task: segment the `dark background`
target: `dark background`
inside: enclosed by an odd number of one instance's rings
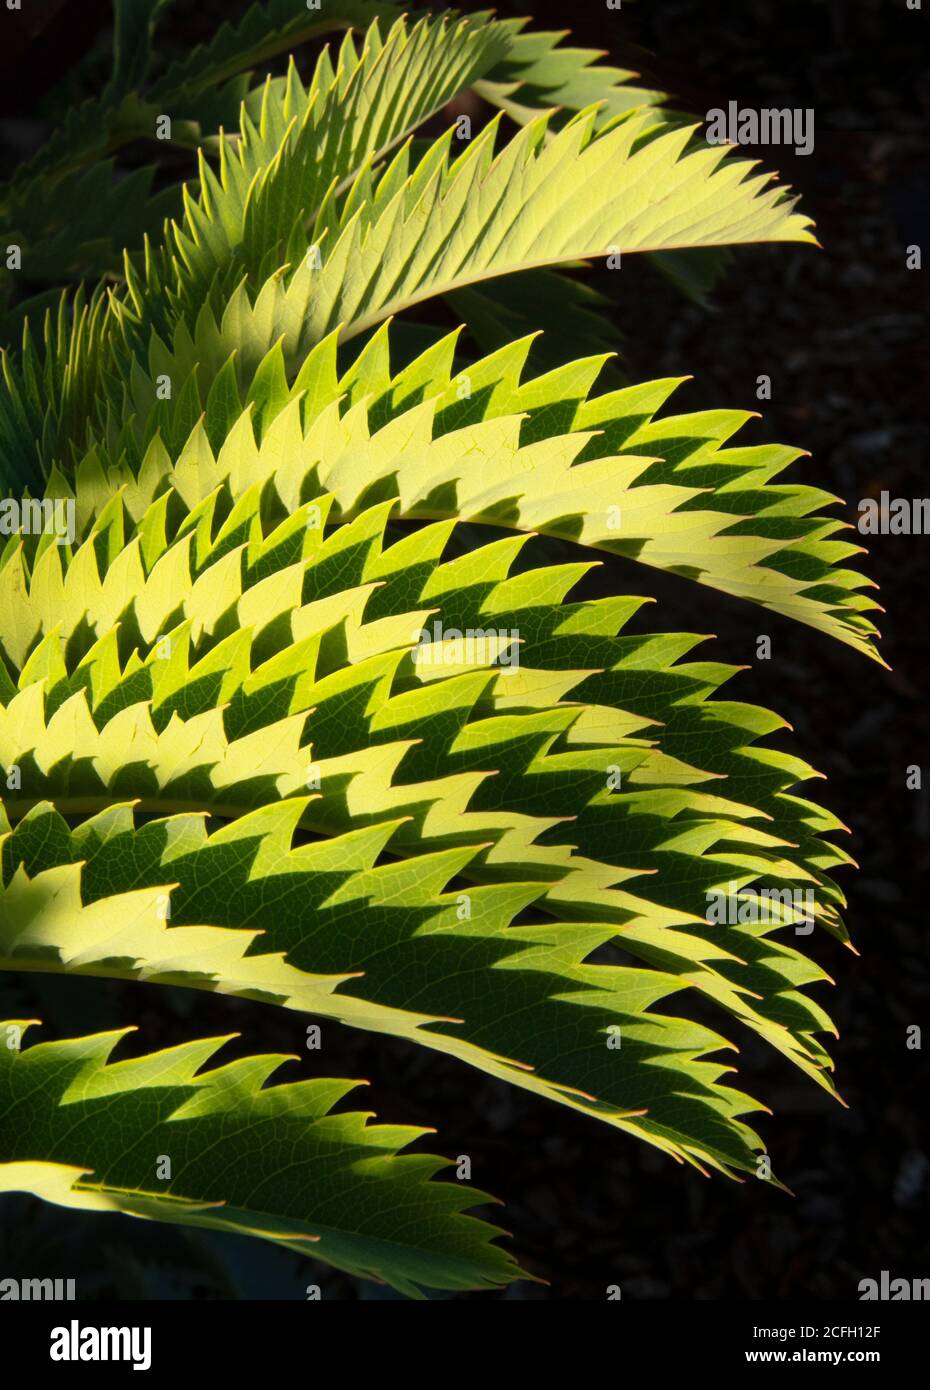
[[[858,958],[824,938],[811,947],[838,984],[825,1001],[841,1032],[833,1050],[844,1111],[774,1053],[744,1045],[739,1062],[747,1087],[776,1111],[759,1128],[793,1198],[757,1182],[709,1180],[582,1117],[502,1086],[436,1054],[325,1023],[323,1053],[305,1054],[303,1070],[370,1077],[364,1102],[386,1119],[437,1126],[440,1151],[472,1156],[474,1182],[505,1201],[492,1215],[513,1233],[514,1247],[549,1286],[518,1285],[501,1298],[601,1300],[612,1282],[630,1299],[855,1299],[861,1277],[929,1277],[930,1146],[927,1129],[930,968],[926,898],[930,839],[927,640],[930,536],[871,537],[866,568],[882,587],[885,670],[817,634],[669,576],[612,561],[605,582],[615,591],[655,593],[649,626],[718,633],[713,656],[750,666],[725,693],[775,708],[795,726],[797,751],[828,775],[817,795],[852,829],[849,847],[862,872],[842,876]],[[597,283],[615,302],[618,345],[631,378],[694,374],[674,400],[678,410],[731,405],[764,412],[741,436],[747,443],[778,440],[810,449],[806,479],[846,498],[851,521],[859,498],[879,494],[915,498],[929,494],[927,272],[905,269],[905,247],[929,249],[927,12],[907,11],[905,0],[641,0],[610,12],[602,2],[517,4],[501,0],[499,13],[533,13],[540,26],[572,29],[578,43],[603,49],[699,115],[734,98],[743,106],[814,107],[815,151],[762,150],[763,162],[799,191],[824,248],[773,246],[740,250],[706,308],[694,305],[634,257]],[[82,1296],[298,1298],[315,1281],[328,1299],[392,1296],[259,1242],[107,1218],[85,1218],[16,1197],[0,1204],[0,1266],[5,1274],[76,1276]],[[27,985],[0,983],[0,1004],[11,997],[54,1022],[56,1034],[137,1022],[139,1046],[148,1050],[192,1035],[242,1029],[247,1050],[295,1051],[304,1033],[300,1019],[253,1004],[132,985],[35,977]],[[37,4],[31,10],[54,17],[0,60],[0,129],[7,142],[4,173],[67,100],[76,60],[83,75],[106,72],[109,12],[107,0]],[[179,51],[211,33],[229,5],[180,1],[163,25],[166,43]],[[772,661],[754,664],[757,635],[773,637]],[[758,374],[771,375],[773,399],[760,405],[754,393]],[[906,1029],[916,1023],[925,1031],[924,1051],[906,1049]],[[906,790],[906,767],[922,766],[925,790]]]

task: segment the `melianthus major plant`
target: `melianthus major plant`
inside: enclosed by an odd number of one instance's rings
[[[735,668],[692,658],[698,635],[626,630],[644,599],[571,597],[601,551],[674,573],[796,619],[874,657],[869,599],[822,490],[780,478],[800,450],[733,443],[746,412],[669,413],[674,379],[599,389],[609,353],[577,354],[612,335],[598,298],[556,267],[641,251],[683,279],[721,246],[814,238],[786,194],[592,54],[491,15],[402,18],[390,4],[326,0],[317,12],[272,0],[151,79],[151,32],[163,4],[117,5],[114,77],[3,190],[0,208],[23,278],[7,277],[7,326],[23,321],[21,340],[4,354],[0,462],[12,517],[0,562],[0,763],[4,768],[0,969],[126,978],[230,994],[409,1040],[636,1136],[698,1169],[757,1174],[764,1146],[746,1118],[763,1107],[734,1086],[729,1037],[690,1017],[693,999],[762,1038],[830,1093],[829,1017],[806,989],[828,977],[799,947],[797,890],[811,894],[817,923],[843,941],[836,818],[795,791],[813,769],[772,741],[784,720],[717,694]],[[405,1292],[502,1286],[523,1273],[489,1226],[466,1212],[487,1198],[466,1183],[433,1180],[446,1160],[406,1149],[420,1132],[334,1107],[356,1083],[337,1079],[265,1084],[283,1057],[214,1062],[221,1038],[111,1062],[120,1032],[20,1045],[26,1021],[9,1021],[0,1055],[0,1189],[32,1192],[57,1203],[259,1235]],[[118,180],[106,155],[152,129],[200,152],[196,180],[156,191],[151,169]],[[243,71],[329,27],[349,31],[303,82],[296,67],[258,83]],[[470,326],[470,338],[395,317],[438,295]],[[535,317],[556,326],[556,368],[536,376],[528,365]],[[473,135],[448,106],[467,87],[500,111]],[[721,921],[705,910],[715,893],[737,900]],[[95,290],[59,286],[87,273],[103,275]],[[444,134],[414,134],[445,111]]]

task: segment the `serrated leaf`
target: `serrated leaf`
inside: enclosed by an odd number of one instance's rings
[[[521,1275],[512,1258],[492,1242],[498,1230],[463,1213],[488,1198],[465,1184],[431,1181],[446,1161],[427,1154],[400,1153],[425,1132],[408,1126],[372,1125],[367,1114],[332,1109],[358,1082],[316,1079],[267,1085],[268,1078],[290,1057],[252,1056],[203,1070],[226,1039],[212,1038],[114,1062],[109,1059],[123,1032],[18,1047],[5,1045],[0,1053],[0,1191],[27,1191],[60,1205],[258,1236],[362,1278],[384,1281],[413,1298],[428,1290],[498,1287]],[[13,1021],[0,1024],[4,1039],[18,1038],[29,1024]]]

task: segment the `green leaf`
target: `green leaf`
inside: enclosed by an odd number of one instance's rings
[[[35,1045],[20,1051],[16,1043],[29,1022],[0,1023],[6,1042],[0,1060],[0,1191],[29,1192],[59,1205],[258,1236],[362,1278],[383,1281],[413,1298],[430,1288],[454,1290],[497,1287],[521,1276],[513,1259],[492,1241],[500,1231],[463,1213],[489,1198],[465,1184],[431,1181],[447,1162],[430,1155],[400,1153],[425,1132],[408,1126],[372,1125],[368,1114],[333,1110],[358,1082],[316,1079],[266,1085],[288,1056],[251,1056],[203,1070],[226,1039],[213,1037],[113,1063],[109,1055],[128,1030]]]
[[[154,185],[141,173],[107,236],[100,228],[121,202],[110,173],[79,169],[90,151],[113,148],[175,92],[179,138],[201,149],[200,173],[161,241],[125,258],[123,283],[66,293],[2,360],[0,474],[26,516],[0,548],[0,970],[90,975],[227,994],[406,1040],[629,1134],[700,1170],[756,1174],[764,1140],[752,1127],[752,1048],[734,1077],[738,1039],[759,1040],[835,1097],[813,927],[845,943],[838,820],[800,792],[816,772],[784,744],[784,719],[722,693],[737,671],[700,654],[701,635],[649,630],[638,597],[622,597],[622,564],[638,560],[806,623],[874,658],[873,602],[827,491],[784,475],[801,451],[738,439],[747,411],[664,412],[677,380],[597,387],[617,339],[597,296],[557,271],[605,254],[647,253],[698,298],[708,290],[724,247],[760,240],[813,241],[808,220],[751,165],[701,141],[624,73],[509,20],[404,20],[322,53],[306,87],[296,67],[250,91],[241,68],[308,34],[308,15],[278,3],[256,8],[142,93],[128,90],[91,132],[87,110],[42,159],[34,225],[48,221],[65,275],[146,229]],[[276,1058],[198,1073],[215,1042],[108,1066],[111,1034],[0,1058],[15,1101],[8,1176],[48,1197],[268,1234],[365,1276],[379,1272],[402,1290],[500,1286],[518,1271],[463,1210],[481,1195],[430,1181],[441,1161],[399,1155],[411,1131],[382,1130],[332,1108],[350,1082],[260,1088]],[[474,84],[521,128],[500,145],[500,117],[453,155],[461,129],[414,141],[412,133]],[[386,323],[435,296],[450,300],[488,356],[475,360],[428,322]],[[51,185],[97,199],[76,217],[71,261]],[[152,1162],[187,1136],[170,1197],[154,1184]],[[243,97],[238,133],[209,142],[210,121],[232,96]],[[611,557],[610,597],[588,598],[595,552]],[[326,22],[347,22],[385,7],[331,5]],[[13,190],[24,227],[35,168]]]
[[[244,427],[235,431],[241,464],[231,448],[222,464],[206,455],[198,500],[232,468],[236,478],[256,480],[272,467],[284,506],[295,504],[299,477],[309,475],[320,491],[333,491],[342,514],[351,515],[362,498],[394,496],[407,519],[456,519],[557,536],[688,577],[819,628],[873,656],[874,627],[865,615],[877,604],[860,591],[872,587],[863,575],[840,566],[861,548],[833,537],[847,525],[818,511],[837,500],[817,487],[779,481],[779,475],[803,454],[781,445],[730,445],[750,413],[719,410],[684,415],[659,413],[680,382],[669,379],[596,394],[603,355],[568,365],[539,377],[521,380],[532,340],[524,339],[456,371],[453,336],[425,353],[391,381],[387,332],[380,333],[341,381],[333,374],[313,387],[312,410],[299,376],[264,458]],[[176,381],[220,370],[236,341],[239,378],[245,382],[277,355],[275,324],[286,320],[286,292],[277,286],[280,308],[267,301],[251,316],[243,294],[230,306],[220,326],[202,314],[200,347],[179,332],[174,353],[153,354],[153,367]],[[119,408],[121,416],[151,412],[151,386],[146,384]],[[300,326],[282,339],[286,360],[299,353]],[[326,363],[333,345],[324,341],[306,363]],[[279,470],[277,449],[286,451],[291,466]]]
[[[118,100],[129,90],[140,85],[146,78],[150,64],[152,39],[160,16],[173,0],[114,0],[114,53],[113,70],[107,95]]]
[[[423,19],[411,27],[399,20],[382,40],[378,24],[371,25],[360,52],[347,34],[334,69],[325,52],[318,63],[310,86],[305,89],[292,63],[285,82],[268,80],[254,123],[247,115],[236,139],[221,138],[219,179],[203,164],[200,199],[188,201],[184,223],[176,229],[171,254],[180,258],[178,294],[192,294],[196,283],[206,287],[230,268],[278,268],[298,229],[312,223],[324,201],[369,163],[385,153],[491,65],[505,45],[497,27]]]
[[[485,129],[455,161],[450,158],[447,138],[411,172],[402,154],[356,211],[350,195],[344,224],[319,273],[306,281],[307,313],[302,340],[308,347],[337,327],[347,338],[428,297],[519,269],[612,254],[769,240],[813,241],[809,220],[796,213],[780,189],[766,189],[768,175],[748,175],[752,165],[722,157],[722,147],[690,147],[692,130],[657,132],[648,117],[632,117],[598,135],[593,112],[585,112],[545,144],[546,120],[540,116],[494,157],[494,125]]]
[[[230,331],[222,362],[236,349],[243,394],[262,357],[283,337],[290,363],[299,365],[312,347],[336,329],[343,340],[366,334],[388,316],[430,297],[468,291],[482,280],[602,255],[773,240],[813,241],[808,224],[781,190],[720,147],[692,146],[690,130],[670,129],[649,109],[599,128],[596,107],[582,112],[555,134],[539,116],[495,156],[493,123],[451,159],[452,131],[414,158],[411,145],[402,146],[384,169],[374,165],[398,140],[494,61],[502,39],[495,27],[422,21],[410,29],[398,22],[383,41],[375,24],[359,52],[347,37],[335,69],[324,52],[306,90],[294,71],[265,85],[260,109],[245,108],[239,137],[221,139],[218,176],[202,161],[199,194],[186,192],[184,220],[140,268],[127,264],[127,290],[100,301],[92,321],[82,317],[79,297],[48,329],[34,368],[46,388],[12,407],[0,397],[0,467],[15,469],[33,487],[59,462],[71,462],[95,437],[87,418],[119,431],[128,423],[112,393],[120,381],[145,375],[162,346],[185,333],[201,359],[221,331]],[[151,402],[131,430],[151,415]],[[120,453],[126,439],[107,440]]]
[[[566,118],[596,103],[600,105],[599,123],[604,124],[635,109],[659,106],[665,99],[664,93],[639,87],[630,82],[639,74],[599,64],[602,52],[563,46],[564,32],[524,31],[528,18],[502,20],[510,39],[506,55],[490,75],[475,85],[479,94],[520,124],[526,124],[542,111],[560,107]]]
[[[145,103],[134,92],[119,93],[108,87],[100,99],[92,99],[71,110],[63,124],[33,158],[19,167],[11,186],[20,188],[37,177],[77,168],[136,137],[141,131],[152,132],[152,117],[170,105],[178,115],[191,115],[189,107],[252,65],[273,56],[316,35],[356,25],[363,27],[377,18],[396,18],[401,11],[383,0],[328,0],[321,10],[309,10],[288,0],[268,0],[252,5],[237,23],[224,22],[209,43],[200,45],[168,67],[148,91]],[[150,9],[152,0],[142,0],[142,4]]]
[[[708,891],[811,889],[822,925],[842,935],[829,869],[848,857],[818,836],[837,824],[788,792],[812,771],[794,758],[751,745],[781,721],[744,705],[707,700],[729,669],[677,663],[696,638],[616,638],[640,601],[565,602],[587,564],[511,572],[524,540],[497,541],[443,561],[455,518],[409,533],[392,528],[412,507],[400,472],[401,504],[377,500],[380,458],[429,459],[417,422],[433,419],[436,401],[413,407],[363,441],[364,413],[354,406],[344,418],[351,450],[335,446],[338,413],[325,408],[303,444],[298,400],[277,415],[258,446],[243,415],[216,458],[199,429],[172,470],[174,504],[158,479],[159,445],[141,472],[153,500],[125,488],[94,517],[92,470],[82,470],[76,514],[93,527],[63,569],[60,547],[46,546],[27,573],[13,554],[0,572],[15,620],[0,631],[20,688],[0,712],[0,764],[20,768],[21,789],[5,797],[13,828],[4,848],[2,963],[10,968],[82,970],[238,993],[409,1038],[627,1130],[699,1165],[752,1170],[758,1139],[739,1117],[755,1106],[708,1056],[726,1044],[720,1034],[649,1006],[693,987],[831,1090],[820,1032],[832,1025],[800,988],[824,973],[772,933],[797,921],[796,903],[765,921],[718,926],[704,919]],[[415,635],[436,619],[447,629],[484,633],[477,650],[424,652]],[[450,461],[475,453],[465,428],[435,440],[441,470],[424,495],[435,495]],[[350,457],[363,457],[371,506],[356,508]],[[635,966],[590,965],[590,953],[619,942]],[[544,438],[519,476],[546,476]],[[626,393],[638,423],[646,394]],[[607,1045],[615,1027],[625,1038],[620,1057]],[[576,409],[576,384],[563,375],[561,388]],[[610,769],[621,770],[625,791],[610,790]],[[726,798],[704,784],[726,776]],[[520,667],[506,668],[517,633]],[[228,828],[205,833],[202,813]],[[319,495],[324,472],[336,496]],[[82,820],[73,835],[60,814]]]

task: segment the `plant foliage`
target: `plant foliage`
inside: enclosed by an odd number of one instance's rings
[[[308,12],[272,0],[168,67],[150,49],[161,5],[117,5],[113,79],[100,99],[77,111],[2,193],[9,232],[22,238],[25,283],[45,297],[12,310],[0,405],[1,483],[26,511],[28,493],[75,523],[67,536],[16,530],[0,554],[0,760],[5,776],[0,894],[0,969],[140,980],[224,993],[407,1040],[635,1136],[702,1170],[755,1174],[764,1145],[751,1120],[764,1107],[735,1084],[732,1042],[748,1029],[831,1094],[830,1019],[809,988],[825,981],[792,893],[810,893],[817,924],[844,942],[837,819],[797,791],[815,772],[784,745],[782,718],[720,694],[735,669],[697,654],[698,634],[643,631],[640,597],[585,597],[596,553],[669,571],[804,623],[874,657],[870,594],[824,491],[784,475],[802,451],[742,441],[746,411],[675,412],[673,379],[600,389],[613,328],[565,266],[617,253],[707,256],[747,241],[813,241],[809,222],[765,173],[716,146],[595,55],[491,15],[402,19],[391,5],[331,0]],[[433,1181],[444,1160],[402,1152],[419,1133],[333,1107],[357,1082],[321,1079],[265,1086],[282,1057],[257,1056],[204,1070],[221,1038],[111,1063],[117,1033],[18,1047],[23,1024],[11,1021],[0,1057],[0,1185],[63,1204],[256,1234],[405,1292],[501,1286],[522,1272],[468,1208],[489,1199],[463,1182]],[[168,111],[175,143],[198,146],[198,174],[177,189],[144,170],[115,182],[112,154]],[[526,326],[538,305],[574,325],[541,375]],[[465,142],[448,113],[464,87],[501,109]],[[466,338],[405,312],[439,296],[475,326]],[[309,68],[301,44],[332,27],[347,33]],[[708,898],[730,890],[741,909],[732,922],[707,920]],[[778,895],[768,918],[747,910],[762,889]],[[295,49],[285,75],[263,75],[262,64]],[[93,289],[66,282],[110,271]]]

